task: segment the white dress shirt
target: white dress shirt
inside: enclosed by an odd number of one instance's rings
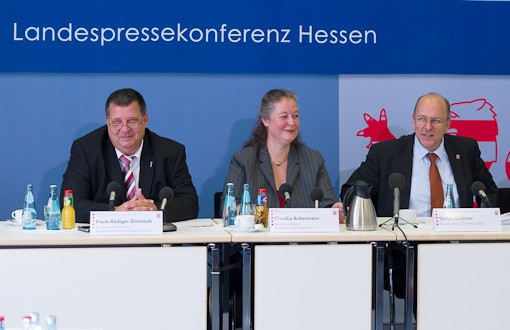
[[[413,163],[409,209],[416,209],[418,217],[430,217],[430,180],[429,176],[430,166],[430,161],[426,155],[430,152],[422,146],[416,136],[415,138],[413,152]],[[459,206],[459,196],[453,174],[444,145],[444,139],[437,149],[433,151],[438,157],[436,162],[441,178],[444,193],[446,193],[447,184],[453,184],[453,189],[455,205]]]
[[[130,156],[125,155],[116,148],[115,149],[117,156],[118,159],[123,155],[129,159],[131,160],[130,167],[132,169],[135,180],[136,188],[137,190],[139,187],[139,183],[140,163],[141,153],[143,146],[143,139],[142,142],[140,146],[134,154]],[[123,169],[123,165],[122,164],[119,159],[119,166]]]

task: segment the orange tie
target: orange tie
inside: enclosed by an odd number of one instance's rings
[[[441,181],[440,173],[436,164],[436,159],[439,157],[434,153],[429,153],[427,156],[431,162],[429,175],[430,177],[430,183],[431,205],[431,214],[433,208],[442,208],[444,200],[444,193]]]

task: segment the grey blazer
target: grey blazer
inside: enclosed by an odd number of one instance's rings
[[[338,201],[335,195],[322,155],[317,151],[304,146],[297,146],[291,145],[287,167],[286,182],[292,186],[292,192],[290,202],[290,206],[294,208],[313,208],[314,204],[310,197],[311,190],[316,187],[320,187],[325,195],[319,207],[329,207]],[[252,203],[256,203],[257,192],[259,188],[267,189],[268,207],[273,208],[279,207],[278,188],[275,184],[269,153],[265,146],[258,150],[253,145],[242,149],[234,154],[231,160],[228,174],[225,181],[223,194],[221,200],[221,209],[226,192],[226,183],[234,183],[234,193],[236,200],[241,198],[244,183],[249,183]]]

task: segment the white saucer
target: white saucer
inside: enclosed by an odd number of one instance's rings
[[[234,232],[242,232],[246,233],[253,232],[262,231],[264,228],[265,227],[256,225],[252,228],[241,228],[234,225],[232,225],[225,228],[228,230]]]
[[[22,227],[22,224],[15,221],[16,220],[10,219],[12,220],[6,220],[5,223],[11,226]],[[43,226],[45,225],[45,221],[38,219],[37,218],[36,225],[37,226]]]

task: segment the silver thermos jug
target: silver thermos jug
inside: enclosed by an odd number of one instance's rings
[[[377,226],[376,211],[370,196],[371,187],[364,181],[359,180],[354,182],[354,185],[349,188],[344,197],[344,210],[347,217],[346,226],[348,230],[359,231],[367,231],[376,230]],[[348,209],[345,206],[348,206]]]

